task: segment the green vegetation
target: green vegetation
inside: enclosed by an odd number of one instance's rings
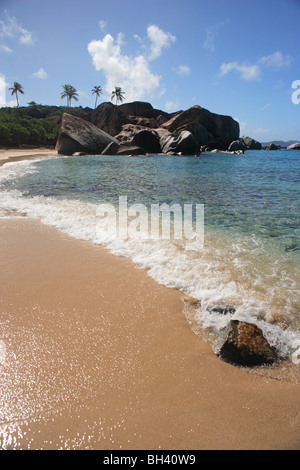
[[[28,107],[9,108],[11,107],[0,108],[0,147],[39,146],[55,146],[59,130],[61,117],[65,111],[78,117],[83,117],[85,112],[82,107],[70,109],[66,107],[46,106],[31,103]]]
[[[72,99],[78,102],[78,94],[76,89],[70,84],[63,85],[63,90],[60,94],[62,99],[67,98],[67,107],[63,106],[49,106],[38,104],[34,101],[30,101],[27,107],[20,107],[18,94],[25,94],[22,85],[15,81],[13,87],[9,88],[11,94],[16,96],[17,108],[6,107],[0,108],[0,147],[34,147],[45,146],[54,147],[56,143],[60,126],[62,114],[66,112],[75,116],[90,120],[90,108],[83,109],[82,107],[71,108]],[[125,92],[119,87],[115,87],[111,99],[115,99],[117,104],[123,101]],[[97,100],[103,92],[101,86],[95,86],[90,92],[96,97],[95,104],[95,109],[97,105]]]

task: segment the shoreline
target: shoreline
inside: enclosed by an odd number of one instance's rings
[[[158,284],[142,269],[136,268],[130,260],[114,256],[103,247],[69,237],[58,230],[26,217],[4,217],[0,219],[1,287],[1,339],[6,347],[5,362],[0,365],[4,372],[1,386],[2,404],[0,424],[2,449],[114,449],[118,450],[157,449],[165,450],[204,449],[299,449],[299,411],[300,399],[297,385],[256,375],[225,363],[216,357],[209,345],[193,332],[184,313],[184,300],[189,298],[181,292]]]
[[[15,162],[30,159],[28,160],[43,157],[54,156],[58,156],[58,152],[54,149],[48,148],[24,149],[0,149],[0,166],[6,163],[11,162]]]

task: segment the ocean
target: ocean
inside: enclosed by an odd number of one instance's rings
[[[178,289],[195,299],[191,304],[187,302],[184,310],[188,321],[196,334],[208,341],[217,354],[228,333],[230,320],[237,319],[257,324],[266,338],[284,360],[278,365],[267,368],[259,368],[259,372],[285,380],[299,381],[300,337],[300,223],[300,151],[248,151],[243,155],[204,154],[189,157],[158,155],[140,157],[100,156],[52,157],[45,159],[7,163],[0,168],[0,213],[3,217],[21,215],[37,218],[47,225],[54,226],[73,237],[103,245],[115,255],[129,258],[138,266],[147,270],[149,275],[165,286]],[[162,236],[162,216],[172,207],[182,211],[182,219],[193,228],[194,239],[188,236],[171,210],[169,221],[170,231]],[[121,236],[120,201],[126,202],[126,236]],[[155,237],[151,235],[154,227],[153,208],[162,209]],[[106,216],[111,208],[111,217]],[[200,229],[201,237],[196,236]]]

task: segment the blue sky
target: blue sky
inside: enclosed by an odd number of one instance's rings
[[[248,135],[262,142],[274,140],[300,140],[300,104],[292,103],[292,94],[298,90],[292,88],[292,83],[300,79],[300,35],[299,30],[300,0],[150,0],[0,0],[0,106],[16,104],[8,89],[16,81],[22,84],[25,94],[19,98],[22,106],[33,100],[38,103],[59,105],[66,104],[60,97],[63,84],[70,83],[78,90],[79,98],[77,105],[94,107],[95,98],[90,92],[95,85],[101,85],[104,92],[99,101],[108,101],[115,86],[121,86],[128,101],[138,100],[149,101],[154,107],[171,112],[197,104],[216,113],[230,115],[239,121],[242,135]]]

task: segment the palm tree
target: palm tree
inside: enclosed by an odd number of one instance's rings
[[[71,100],[74,99],[77,101],[78,101],[78,95],[77,91],[72,85],[68,84],[67,84],[63,86],[63,92],[61,92],[61,97],[62,99],[67,98],[67,104],[68,108],[71,107]]]
[[[118,102],[124,102],[122,101],[126,98],[123,95],[126,93],[122,91],[121,87],[115,87],[115,90],[113,91],[112,92],[111,100],[116,99],[116,104],[118,104]]]
[[[63,92],[60,93],[61,97],[61,99],[67,98],[67,105],[69,108],[69,89],[71,85],[67,84],[66,83],[63,87]]]
[[[100,86],[94,86],[94,87],[91,92],[96,95],[95,105],[95,109],[97,104],[97,98],[101,95],[99,94],[103,94],[102,87]]]
[[[79,96],[76,89],[75,88],[71,86],[69,90],[69,104],[71,108],[71,100],[74,99],[76,101],[78,101],[78,96]]]
[[[17,103],[17,107],[19,107],[18,92],[22,94],[24,94],[24,91],[22,86],[18,82],[14,82],[14,86],[11,88],[8,89],[12,91],[11,95],[15,94],[16,96]]]

